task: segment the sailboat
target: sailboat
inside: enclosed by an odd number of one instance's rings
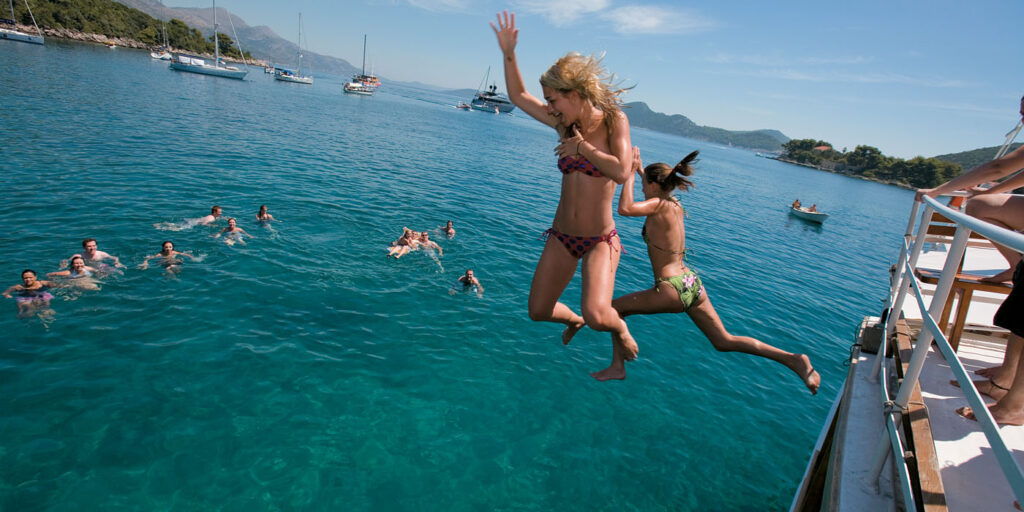
[[[17,25],[13,5],[13,0],[9,0],[11,15],[11,19],[4,19],[0,18],[0,39],[4,39],[42,45],[44,42],[44,38],[35,20],[27,1],[25,0],[26,9],[27,8],[38,35],[33,35],[17,30]]]
[[[496,84],[492,84],[482,91],[478,88],[477,93],[470,103],[471,107],[476,110],[497,113],[510,113],[515,107],[505,95],[498,93]],[[485,85],[489,79],[490,65],[485,75],[484,79],[481,83],[481,88]]]
[[[381,84],[380,80],[371,72],[368,76],[365,72],[366,46],[367,37],[364,33],[363,57],[361,74],[353,76],[352,81],[344,85],[344,93],[364,95],[371,95]]]
[[[166,31],[166,26],[162,23],[163,41],[163,45],[159,50],[159,52],[150,52],[151,58],[161,60],[170,60],[173,58],[172,54],[168,51],[169,47]]]
[[[299,13],[299,33],[298,44],[299,48],[298,57],[297,71],[293,72],[285,68],[274,68],[274,79],[281,81],[306,84],[313,84],[313,75],[306,76],[302,75],[302,28],[301,13]]]
[[[224,65],[220,62],[219,51],[219,40],[217,35],[218,23],[217,25],[215,0],[213,2],[215,59],[213,64],[207,64],[203,58],[195,56],[179,53],[175,57],[171,62],[169,68],[175,70],[242,80],[247,75],[248,70],[241,70],[237,67]]]

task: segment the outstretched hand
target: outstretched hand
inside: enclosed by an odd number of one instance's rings
[[[557,155],[561,158],[579,155],[580,148],[585,141],[583,137],[580,133],[577,127],[573,124],[572,129],[572,135],[563,138],[558,146],[554,150]]]
[[[515,15],[506,10],[497,14],[498,23],[497,27],[492,21],[490,24],[497,37],[499,45],[504,55],[508,55],[513,52],[517,43],[518,30],[515,26]]]

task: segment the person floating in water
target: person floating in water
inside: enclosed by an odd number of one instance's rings
[[[256,221],[263,223],[273,221],[274,217],[268,213],[266,205],[261,205],[257,214],[256,215]]]
[[[98,245],[96,239],[92,238],[87,238],[82,241],[83,252],[72,255],[72,258],[79,257],[83,258],[85,263],[93,266],[101,272],[111,267],[104,262],[104,260],[113,260],[113,266],[117,268],[125,268],[118,258],[106,252],[98,250]],[[61,262],[60,268],[62,269],[68,266],[71,260],[70,258]]]
[[[623,89],[615,88],[598,59],[571,52],[558,60],[539,78],[545,102],[527,93],[519,68],[515,52],[518,36],[514,13],[498,13],[498,25],[491,23],[503,55],[506,86],[511,102],[527,114],[555,130],[559,137],[559,144],[554,148],[561,177],[561,195],[552,225],[545,233],[548,237],[534,274],[529,295],[528,309],[531,320],[565,324],[562,339],[566,344],[585,324],[598,331],[609,332],[624,358],[632,360],[639,350],[625,323],[611,306],[615,275],[620,257],[621,247],[612,214],[612,202],[617,184],[625,182],[633,173],[629,121],[620,108]],[[581,316],[559,300],[582,260],[582,279]]]
[[[418,247],[428,250],[434,249],[438,251],[438,255],[443,256],[443,250],[440,245],[433,241],[429,239],[429,232],[424,231],[419,234]]]
[[[192,228],[199,225],[209,225],[214,223],[222,214],[222,208],[216,205],[211,208],[211,214],[199,218],[189,219],[179,223],[166,222],[162,223],[155,223],[154,226],[157,229],[171,231],[180,231]]]
[[[453,220],[448,220],[443,230],[444,234],[450,239],[454,238],[455,234],[455,230],[453,226]]]
[[[419,246],[419,240],[418,233],[407,228],[408,227],[403,227],[403,233],[397,240],[390,245],[387,257],[394,257],[397,259],[413,250],[417,249]]]
[[[483,287],[479,280],[474,275],[474,271],[471,269],[467,269],[464,275],[459,277],[456,284],[457,287],[461,287],[463,292],[475,291],[478,297],[481,297],[484,291]],[[452,296],[457,292],[453,289],[449,290],[449,292]]]
[[[53,282],[37,279],[37,274],[34,270],[26,269],[21,273],[22,284],[14,285],[5,290],[2,295],[7,298],[14,298],[17,304],[19,317],[26,317],[48,308],[53,296],[48,290],[59,286]],[[15,292],[18,296],[11,296]]]
[[[224,228],[213,237],[218,238],[223,236],[227,245],[232,245],[236,242],[245,245],[244,237],[254,238],[254,237],[241,228],[237,227],[237,223],[235,218],[228,218],[228,226]]]
[[[144,270],[148,268],[148,261],[152,259],[160,259],[160,264],[165,270],[166,275],[173,276],[180,272],[182,262],[184,261],[178,257],[187,257],[197,262],[200,259],[187,252],[181,252],[174,250],[174,244],[170,241],[164,241],[160,252],[151,256],[146,257],[140,265],[139,268]]]
[[[71,257],[70,264],[70,268],[66,270],[51,272],[46,275],[51,278],[60,277],[65,279],[68,285],[87,290],[100,290],[97,282],[93,276],[97,273],[97,269],[87,266],[82,256],[76,256]]]
[[[718,351],[737,351],[768,358],[783,364],[797,374],[812,394],[816,394],[821,379],[806,355],[789,353],[754,338],[730,334],[725,328],[713,306],[699,276],[686,265],[684,209],[672,194],[675,189],[688,190],[694,185],[687,177],[693,173],[692,165],[698,155],[697,151],[692,152],[674,167],[659,162],[643,168],[639,150],[634,148],[634,169],[640,177],[645,201],[633,202],[633,176],[625,183],[621,192],[618,211],[621,216],[646,217],[642,235],[647,247],[655,282],[653,288],[616,298],[612,304],[622,317],[638,314],[677,313],[686,312]],[[591,374],[597,380],[624,379],[626,375],[624,362],[625,356],[617,344],[613,349],[612,363],[607,369]]]

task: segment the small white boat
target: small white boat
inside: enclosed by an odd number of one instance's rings
[[[790,214],[802,219],[812,222],[821,224],[828,218],[828,214],[816,211],[814,212],[810,211],[806,208],[800,207],[794,207],[790,206]]]
[[[350,94],[364,95],[371,96],[374,92],[375,88],[367,86],[361,83],[353,82],[349,82],[344,85],[344,92]]]
[[[298,43],[299,49],[297,61],[297,70],[293,71],[289,69],[281,68],[275,68],[274,73],[275,80],[294,83],[309,84],[313,84],[313,75],[302,75],[302,62],[303,58],[302,49],[302,29],[301,12],[299,15],[299,32]]]
[[[27,1],[25,0],[25,4],[33,23],[39,35],[30,34],[17,30],[17,26],[13,6],[13,0],[9,0],[9,4],[11,13],[11,19],[0,19],[0,39],[24,42],[34,44],[44,44],[44,38],[41,31],[36,23],[33,15]]]

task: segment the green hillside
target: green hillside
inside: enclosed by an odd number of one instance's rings
[[[981,148],[969,151],[935,156],[936,159],[958,164],[966,171],[993,159],[1000,147],[994,145],[993,147]],[[1011,144],[1009,151],[1015,150],[1023,144],[1021,143]]]
[[[782,150],[782,144],[791,140],[777,130],[731,131],[720,128],[701,126],[684,116],[679,114],[669,115],[652,111],[644,102],[632,102],[624,105],[624,111],[629,119],[632,126],[678,135],[698,140],[751,149],[776,152]]]

